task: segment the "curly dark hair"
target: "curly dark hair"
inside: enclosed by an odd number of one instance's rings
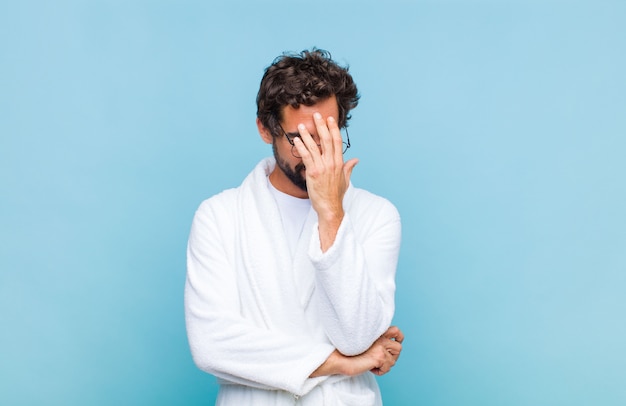
[[[257,96],[257,116],[261,122],[276,138],[280,133],[279,126],[282,119],[283,108],[288,105],[297,108],[301,105],[311,106],[331,96],[336,95],[339,113],[338,122],[340,128],[347,127],[350,116],[349,111],[356,107],[360,96],[352,77],[348,72],[348,67],[342,67],[332,60],[330,53],[324,50],[314,48],[298,53],[286,53],[276,58],[270,66],[265,70]]]

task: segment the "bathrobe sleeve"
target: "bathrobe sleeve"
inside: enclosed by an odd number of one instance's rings
[[[315,279],[316,286],[314,298],[322,313],[325,331],[330,340],[343,355],[355,355],[363,352],[388,329],[392,320],[394,312],[395,274],[398,259],[401,235],[400,217],[395,207],[387,200],[360,189],[353,189],[349,199],[344,199],[345,214],[333,245],[323,254],[320,248],[319,234],[315,226],[309,249],[309,254],[316,270]]]
[[[281,389],[302,396],[326,379],[325,377],[309,378],[310,374],[327,359],[335,348],[327,342],[317,342],[297,331],[290,334],[284,334],[261,327],[242,317],[240,309],[240,297],[235,276],[235,265],[233,260],[234,206],[231,199],[219,198],[204,202],[195,214],[188,244],[188,266],[185,290],[185,316],[189,343],[194,361],[199,368],[227,381],[263,389]]]

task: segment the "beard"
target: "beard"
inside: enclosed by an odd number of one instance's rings
[[[295,186],[304,191],[307,192],[306,178],[302,173],[306,166],[301,162],[296,165],[294,169],[291,169],[288,163],[279,156],[275,143],[272,144],[273,154],[276,160],[276,164],[279,168]]]

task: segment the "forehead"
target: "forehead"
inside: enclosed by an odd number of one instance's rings
[[[335,96],[334,95],[311,106],[301,105],[297,108],[288,105],[283,108],[281,124],[288,132],[296,129],[298,124],[302,123],[309,128],[314,128],[313,113],[319,112],[322,116],[325,119],[331,116],[336,119],[338,119],[338,104]]]

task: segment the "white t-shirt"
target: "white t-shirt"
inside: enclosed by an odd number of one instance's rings
[[[268,176],[267,180],[268,186],[278,205],[284,230],[289,244],[290,251],[293,256],[299,240],[311,206],[310,200],[295,197],[282,192],[275,188],[271,183]]]

